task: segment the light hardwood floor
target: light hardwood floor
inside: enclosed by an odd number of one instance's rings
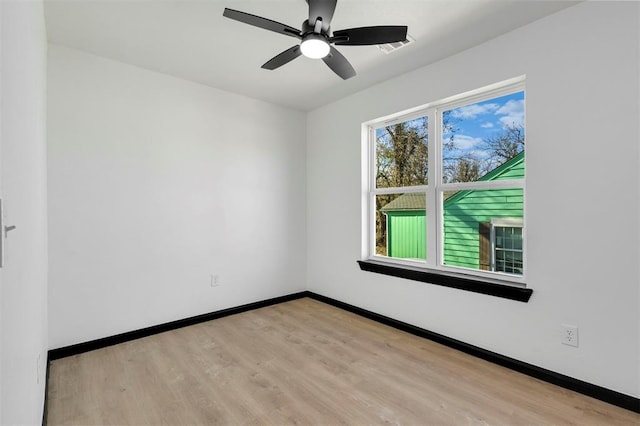
[[[48,424],[171,425],[208,424],[387,424],[436,425],[498,424],[511,425],[640,425],[640,415],[523,375],[432,342],[391,328],[314,300],[305,298],[219,319],[51,362],[48,401]]]

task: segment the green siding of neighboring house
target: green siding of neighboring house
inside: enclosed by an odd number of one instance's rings
[[[449,265],[480,269],[480,235],[479,230],[480,224],[489,222],[494,218],[523,218],[523,189],[502,189],[500,190],[484,190],[464,191],[468,193],[451,203],[445,202],[444,211],[444,264]]]
[[[396,258],[411,259],[426,259],[426,197],[424,193],[407,193],[396,198],[381,208],[381,212],[386,215],[387,237],[387,256]]]
[[[389,212],[387,215],[387,255],[391,257],[409,259],[426,259],[426,243],[425,239],[426,231],[426,217],[424,209],[423,211],[401,211]]]
[[[448,265],[480,269],[480,227],[495,218],[523,218],[523,189],[500,189],[498,190],[471,190],[461,191],[448,198],[444,203],[443,215],[444,219],[444,263]],[[387,256],[398,258],[426,259],[426,240],[424,195],[412,194],[405,194],[381,209],[387,215]],[[480,181],[515,179],[524,177],[525,160],[523,152],[482,177]]]

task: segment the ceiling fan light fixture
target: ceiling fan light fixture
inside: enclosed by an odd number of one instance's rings
[[[300,49],[303,55],[309,58],[314,59],[318,59],[326,57],[330,51],[330,46],[326,38],[320,35],[316,34],[308,34],[303,40],[300,45]]]

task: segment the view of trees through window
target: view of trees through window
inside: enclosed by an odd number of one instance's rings
[[[437,207],[444,217],[444,264],[456,265],[457,257],[468,258],[461,266],[487,270],[489,265],[496,265],[496,244],[490,248],[492,261],[480,259],[483,241],[483,227],[495,217],[522,217],[522,188],[499,190],[484,189],[457,191],[446,185],[455,183],[524,178],[525,122],[524,117],[524,90],[491,99],[466,104],[442,111],[438,144],[441,157],[434,160],[439,164],[444,204]],[[425,113],[424,116],[375,128],[375,188],[384,190],[375,195],[375,255],[417,260],[426,260],[426,218],[429,210],[434,211],[426,199],[426,187],[429,183],[429,146],[428,142],[429,118],[435,119],[436,113]],[[453,215],[463,213],[468,236],[458,237],[457,247],[447,247],[447,239],[454,241],[453,227],[447,220],[462,222]],[[480,217],[469,209],[486,210],[491,217]],[[522,268],[513,267],[508,272],[522,275]],[[481,203],[492,203],[491,208]],[[476,201],[472,208],[469,200]],[[499,256],[504,256],[498,246]],[[407,191],[405,187],[415,187]]]
[[[428,185],[428,118],[424,116],[412,120],[383,127],[376,130],[376,188],[385,188]],[[381,209],[397,198],[400,194],[385,194],[376,196],[376,254],[387,257],[387,214]]]
[[[477,181],[502,164],[515,157],[525,149],[524,104],[524,91],[489,100],[459,107],[443,112],[443,183],[469,182]]]

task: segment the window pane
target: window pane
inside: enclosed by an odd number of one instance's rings
[[[404,193],[406,194],[376,195],[376,225],[375,234],[376,248],[375,252],[377,255],[403,259],[426,260],[426,198],[425,193]]]
[[[501,249],[496,244],[496,250],[495,254],[496,258],[495,267],[495,271],[508,273],[522,275],[523,271],[523,254],[521,250],[505,249]],[[521,239],[521,232],[520,234],[520,241]]]
[[[444,232],[443,263],[448,266],[455,266],[479,270],[498,271],[522,275],[522,229],[516,226],[492,226],[491,221],[499,218],[518,219],[523,218],[523,191],[520,187],[511,189],[475,190],[459,191],[449,195],[443,202],[443,226]],[[493,242],[491,229],[493,227]]]
[[[428,170],[427,166],[428,154],[428,121],[427,116],[375,129],[376,144],[375,148],[376,162],[376,187],[381,188],[410,186],[427,184]]]
[[[510,173],[501,173],[502,165],[518,161],[524,163],[525,135],[524,91],[443,111],[442,119],[443,166],[443,183],[464,182],[524,178],[524,167],[514,170]]]

